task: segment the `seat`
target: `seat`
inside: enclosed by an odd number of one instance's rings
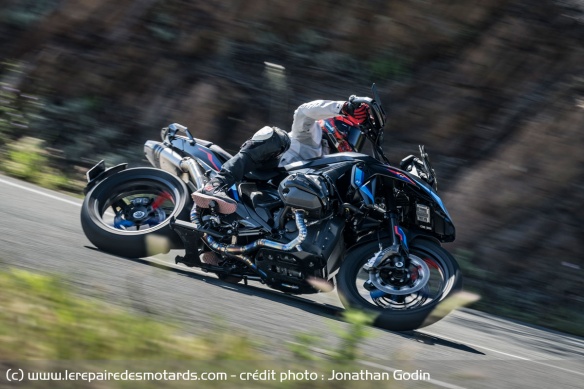
[[[244,177],[249,180],[258,181],[268,181],[276,177],[282,173],[286,173],[284,169],[277,168],[270,170],[258,170],[252,171],[245,173]]]

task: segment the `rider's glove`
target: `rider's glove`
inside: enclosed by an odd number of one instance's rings
[[[368,117],[369,113],[369,109],[368,105],[364,103],[356,104],[350,101],[346,101],[343,105],[341,112],[350,118],[354,123],[358,125],[363,123]]]

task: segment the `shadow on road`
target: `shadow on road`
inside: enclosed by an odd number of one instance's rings
[[[209,275],[194,272],[188,268],[181,269],[171,265],[139,258],[131,258],[105,253],[111,256],[125,260],[143,264],[179,274],[196,280],[202,282],[243,294],[262,298],[279,303],[284,303],[292,307],[298,308],[310,313],[341,320],[342,309],[333,305],[320,303],[305,299],[301,297],[262,287],[251,284],[245,285],[244,282],[235,284],[220,280],[215,277],[213,273],[208,273]],[[91,246],[83,246],[88,249],[101,252],[101,250]],[[142,309],[138,308],[146,313],[150,313],[148,309]]]
[[[197,280],[198,282],[202,282],[250,296],[254,296],[300,309],[312,314],[322,316],[339,321],[343,321],[342,317],[343,309],[333,305],[320,303],[298,296],[284,293],[279,291],[263,288],[263,287],[240,283],[230,283],[220,280],[214,276],[196,273],[187,268],[183,269],[157,262],[152,261],[145,259],[138,259],[112,255],[112,256],[169,271]],[[436,346],[436,345],[474,354],[485,355],[484,353],[463,344],[457,343],[415,331],[396,332],[377,327],[379,330],[396,335],[429,346]],[[145,303],[143,307],[138,304],[135,308],[149,314],[153,313]],[[92,250],[101,251],[91,246],[84,246]]]
[[[447,347],[461,351],[482,355],[486,355],[486,354],[463,344],[457,343],[433,336],[416,331],[406,331],[404,332],[394,332],[395,334],[408,339],[427,345],[437,345]]]

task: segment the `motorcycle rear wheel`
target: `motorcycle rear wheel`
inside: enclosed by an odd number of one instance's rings
[[[439,320],[449,312],[434,309],[449,296],[462,289],[462,277],[458,265],[452,255],[438,244],[430,240],[418,239],[410,244],[410,254],[416,257],[416,261],[423,260],[430,270],[428,283],[419,291],[404,295],[395,295],[387,294],[371,286],[366,285],[369,275],[362,266],[380,250],[377,242],[368,243],[353,250],[348,254],[340,269],[337,279],[337,286],[340,299],[345,307],[359,309],[372,314],[375,318],[374,325],[386,329],[396,331],[406,331],[430,325]]]
[[[134,168],[117,173],[107,178],[94,187],[87,195],[82,205],[81,216],[81,224],[86,237],[100,250],[116,255],[133,258],[139,258],[166,252],[174,248],[182,248],[182,244],[177,234],[170,229],[169,223],[172,217],[182,220],[189,220],[189,214],[192,204],[188,189],[184,182],[170,173],[155,168]]]

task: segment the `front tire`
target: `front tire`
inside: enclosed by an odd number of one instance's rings
[[[182,247],[180,239],[170,228],[169,223],[172,217],[181,220],[188,220],[192,203],[187,186],[177,177],[167,172],[152,168],[136,168],[125,170],[108,177],[93,188],[87,195],[83,203],[81,213],[81,224],[86,237],[99,249],[112,254],[133,258],[143,257],[167,252],[171,249]]]
[[[396,295],[379,290],[367,283],[370,274],[363,270],[363,265],[379,251],[379,244],[375,242],[365,244],[351,251],[341,266],[337,279],[339,296],[345,308],[354,308],[363,310],[374,315],[375,319],[374,325],[390,330],[399,331],[407,331],[426,326],[439,320],[449,312],[441,312],[439,317],[434,311],[437,306],[449,296],[462,289],[462,278],[458,265],[452,255],[435,242],[423,239],[417,239],[410,246],[410,257],[413,263],[424,261],[423,267],[430,270],[428,283],[421,289],[410,294],[402,295]]]

